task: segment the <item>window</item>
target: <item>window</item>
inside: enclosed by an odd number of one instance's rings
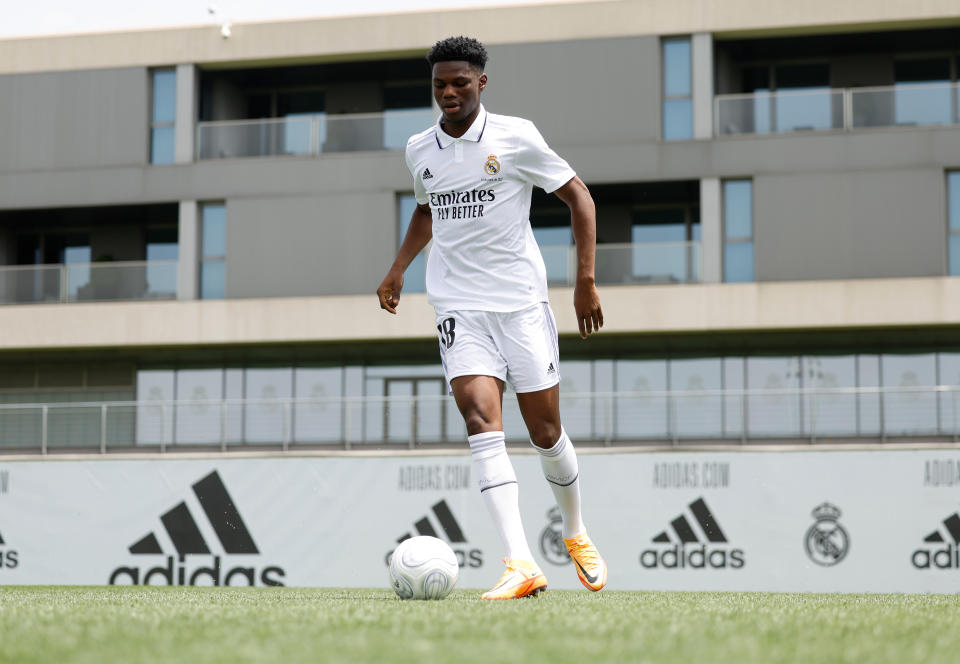
[[[755,280],[753,231],[752,180],[729,180],[723,182],[724,253],[723,260],[724,282],[749,282]]]
[[[954,276],[960,276],[960,171],[947,173],[947,200],[948,222],[948,274]]]
[[[153,71],[152,90],[152,105],[150,139],[150,164],[170,164],[174,162],[175,154],[176,79],[176,73],[174,69],[162,69]]]
[[[901,60],[894,63],[895,93],[895,124],[908,126],[949,124],[953,115],[951,106],[950,65],[949,58],[945,58]]]
[[[148,294],[153,297],[175,297],[177,288],[177,261],[179,256],[178,231],[176,226],[160,226],[148,228],[145,231],[146,249],[146,289]]]
[[[693,135],[691,42],[689,38],[664,40],[662,46],[663,78],[663,140],[678,140],[691,139]]]
[[[699,281],[699,258],[698,253],[700,237],[699,209],[692,205],[636,206],[631,213],[632,273],[635,281],[646,283],[684,283]]]
[[[201,209],[201,252],[200,295],[201,299],[221,299],[226,296],[225,289],[226,222],[226,209],[223,203],[204,204]]]
[[[407,268],[404,274],[404,280],[403,293],[421,293],[425,292],[426,261],[430,245],[428,244],[413,260]],[[399,235],[397,248],[402,244],[411,221],[414,210],[417,205],[415,196],[411,194],[399,195],[398,205],[399,213]]]

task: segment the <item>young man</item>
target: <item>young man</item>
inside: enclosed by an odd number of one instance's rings
[[[577,456],[561,424],[559,409],[559,361],[555,321],[549,306],[545,267],[528,219],[533,185],[554,193],[570,207],[578,261],[574,306],[582,339],[600,328],[604,321],[594,280],[595,208],[587,188],[565,161],[553,152],[530,121],[487,113],[479,99],[487,83],[485,48],[473,38],[457,37],[439,41],[426,56],[432,69],[433,93],[442,113],[436,125],[408,139],[405,159],[413,177],[417,206],[398,255],[377,291],[381,308],[396,315],[406,267],[433,238],[426,279],[427,297],[435,309],[444,373],[466,425],[475,470],[483,499],[495,522],[506,549],[506,572],[484,599],[510,599],[540,594],[548,582],[534,561],[521,523],[516,476],[506,451],[501,412],[504,380],[512,382],[532,442],[563,516],[563,536],[582,584],[597,592],[606,584],[607,567],[587,534],[581,517]]]

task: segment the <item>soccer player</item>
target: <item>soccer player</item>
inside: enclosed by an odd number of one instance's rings
[[[488,113],[479,100],[487,83],[485,47],[473,38],[453,37],[437,42],[426,57],[432,69],[433,94],[442,112],[436,125],[408,139],[405,159],[413,177],[417,204],[399,253],[377,291],[381,308],[396,315],[406,267],[432,238],[426,277],[427,296],[435,310],[441,357],[447,381],[466,424],[468,440],[481,494],[506,548],[504,575],[483,599],[513,599],[538,594],[548,586],[546,578],[533,559],[521,522],[516,475],[506,450],[502,421],[502,398],[505,380],[513,385],[526,426],[563,517],[563,536],[581,581],[589,590],[598,591],[606,584],[607,567],[582,524],[577,454],[561,423],[559,408],[560,371],[555,320],[549,305],[545,266],[529,222],[532,187],[538,186],[557,195],[569,207],[577,252],[577,274],[573,300],[582,339],[603,326],[603,316],[594,279],[595,241],[595,206],[587,188],[566,162],[550,149],[534,125],[527,120]]]

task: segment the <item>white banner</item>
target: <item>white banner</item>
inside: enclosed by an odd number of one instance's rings
[[[433,534],[449,542],[462,562],[460,588],[490,588],[502,573],[502,547],[472,479],[469,455],[440,456],[120,459],[0,461],[0,584],[53,584],[270,585],[340,587],[387,587],[386,557],[399,540],[409,535]],[[946,450],[613,453],[580,451],[584,519],[610,567],[610,589],[859,592],[955,592],[960,589],[960,451]],[[581,588],[565,554],[554,502],[534,454],[514,454],[527,537],[553,588]]]

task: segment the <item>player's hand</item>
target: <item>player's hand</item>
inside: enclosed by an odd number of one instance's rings
[[[577,282],[574,292],[574,306],[581,338],[585,339],[591,334],[598,331],[603,325],[603,316],[598,292],[594,282],[590,279]]]
[[[403,272],[396,270],[391,270],[384,279],[378,288],[377,293],[380,303],[381,308],[392,314],[397,314],[396,308],[399,304],[400,294],[404,283]]]

